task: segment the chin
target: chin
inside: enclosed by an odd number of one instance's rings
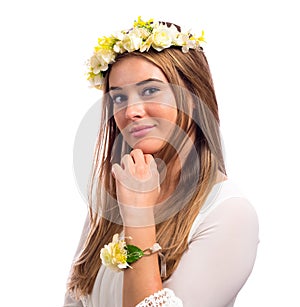
[[[154,154],[158,152],[162,149],[165,144],[165,142],[155,139],[156,140],[151,140],[147,139],[149,140],[142,140],[134,144],[133,148],[136,149],[140,149],[145,154]]]

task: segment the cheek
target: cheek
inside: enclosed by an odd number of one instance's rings
[[[178,112],[176,108],[176,110],[172,109],[170,112],[170,121],[174,122],[174,124],[177,120]]]
[[[167,121],[174,123],[176,122],[178,113],[177,110],[171,107],[164,107],[157,111],[157,117],[164,119]]]
[[[178,111],[172,100],[168,100],[170,101],[162,102],[154,102],[147,104],[147,112],[150,117],[154,117],[161,118],[174,122],[176,121]]]

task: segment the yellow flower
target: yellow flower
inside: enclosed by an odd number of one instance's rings
[[[103,36],[105,37],[98,38],[98,46],[95,47],[95,51],[97,51],[103,49],[111,49],[116,42],[117,39],[114,37],[113,36],[109,37]]]
[[[104,265],[115,271],[120,271],[125,268],[130,267],[128,263],[127,262],[127,252],[125,248],[126,246],[125,240],[119,240],[119,234],[114,234],[112,242],[102,248],[100,253],[100,257]]]
[[[147,21],[146,22],[141,19],[141,16],[138,16],[138,20],[134,22],[134,28],[150,28],[153,22],[153,18]]]
[[[193,37],[195,36],[190,37],[190,40],[193,40],[200,44],[200,42],[205,42],[204,35],[204,31],[202,31],[202,33],[200,37]]]

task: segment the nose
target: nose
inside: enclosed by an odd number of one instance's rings
[[[125,114],[126,119],[133,120],[142,118],[145,116],[146,112],[144,103],[141,101],[128,101],[128,103],[126,107]]]

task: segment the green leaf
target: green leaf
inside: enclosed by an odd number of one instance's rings
[[[139,248],[133,245],[128,245],[126,246],[127,252],[127,263],[131,264],[132,263],[140,259],[144,255],[143,251]]]

